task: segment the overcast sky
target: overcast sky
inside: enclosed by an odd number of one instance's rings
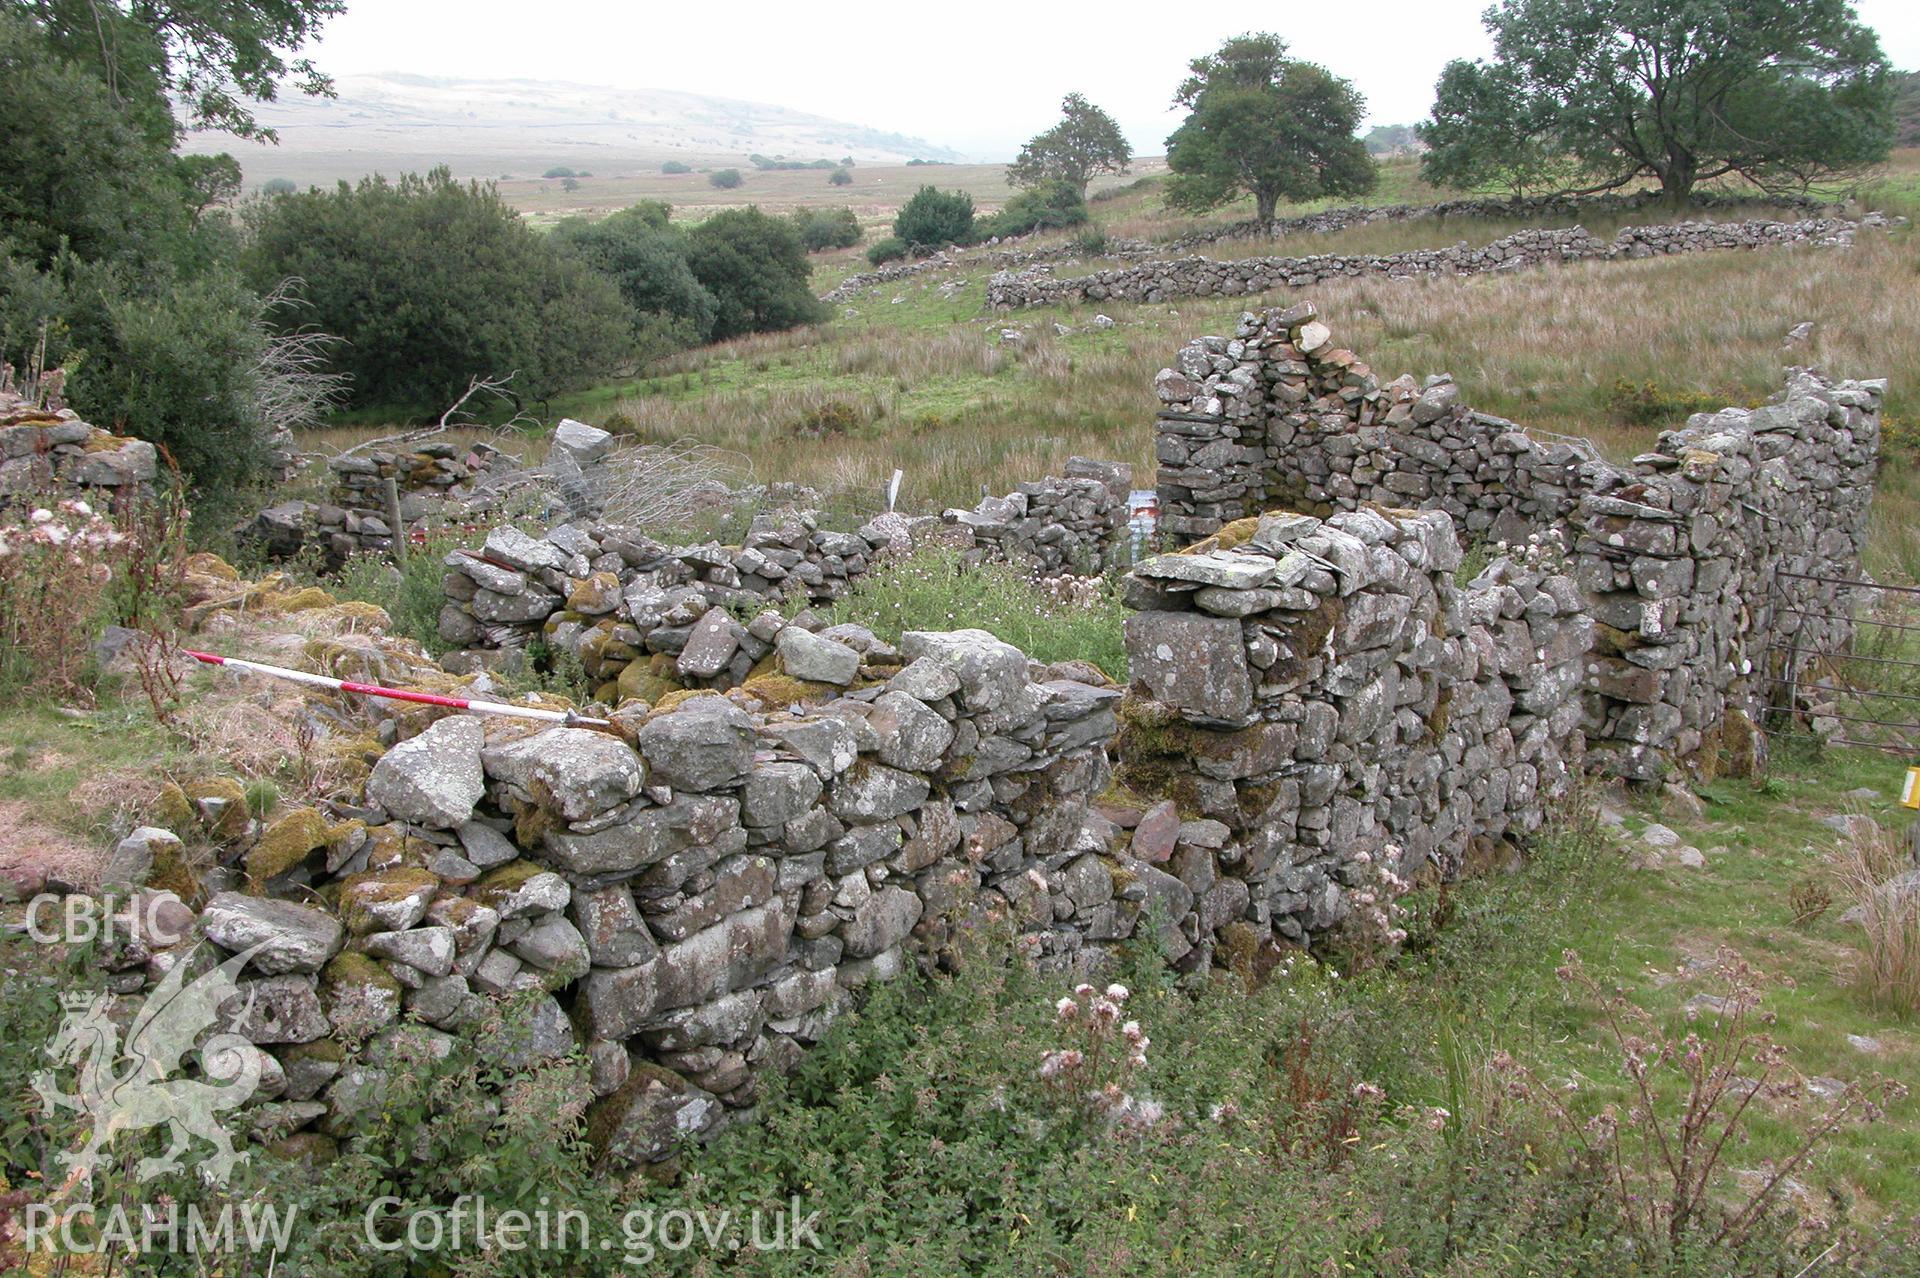
[[[1063,94],[1078,90],[1116,116],[1139,154],[1158,154],[1177,119],[1166,107],[1190,60],[1249,27],[1276,31],[1302,56],[1354,81],[1368,101],[1368,123],[1404,123],[1426,116],[1437,74],[1448,59],[1489,51],[1479,17],[1486,0],[1338,0],[1330,4],[1274,6],[1266,18],[1254,7],[1150,3],[972,3],[956,6],[898,0],[859,6],[755,0],[665,4],[643,0],[352,0],[310,52],[333,75],[396,70],[420,74],[543,79],[696,92],[779,105],[847,122],[899,131],[989,159],[1009,158],[1024,139],[1052,122]],[[1920,68],[1920,0],[1855,0],[1896,67]]]

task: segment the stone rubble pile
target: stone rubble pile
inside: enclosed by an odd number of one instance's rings
[[[1197,256],[1158,261],[1071,278],[1055,278],[1049,265],[997,272],[988,282],[987,305],[999,310],[1114,300],[1155,303],[1191,296],[1237,296],[1284,288],[1304,288],[1328,279],[1373,276],[1468,275],[1570,261],[1607,261],[1656,255],[1804,243],[1844,247],[1859,229],[1894,224],[1880,214],[1870,214],[1858,221],[1824,217],[1789,223],[1763,220],[1723,223],[1689,222],[1624,228],[1610,244],[1579,228],[1526,230],[1475,248],[1463,242],[1447,248],[1387,254],[1335,254],[1219,261]]]
[[[1310,302],[1244,317],[1231,338],[1207,337],[1188,344],[1156,379],[1161,526],[1178,537],[1205,537],[1234,522],[1275,508],[1323,516],[1377,506],[1444,510],[1467,540],[1515,545],[1546,535],[1570,552],[1596,628],[1595,648],[1586,663],[1586,732],[1589,760],[1603,771],[1641,781],[1660,778],[1677,762],[1749,769],[1765,751],[1756,727],[1762,710],[1776,702],[1788,649],[1814,654],[1842,651],[1851,634],[1851,589],[1822,578],[1857,579],[1879,452],[1878,414],[1885,383],[1834,381],[1793,369],[1782,394],[1761,409],[1697,415],[1626,468],[1601,460],[1581,441],[1536,441],[1514,423],[1469,409],[1449,378],[1380,380],[1363,360],[1338,345]]]
[[[73,410],[45,408],[10,389],[10,379],[0,377],[0,500],[43,492],[50,488],[70,490],[73,496],[105,496],[110,500],[123,491],[145,490],[158,474],[158,453],[152,442],[119,436],[81,420]]]
[[[1181,814],[1215,828],[1208,852],[1147,840],[1145,822],[1132,836],[1135,856],[1170,855],[1183,882],[1233,885],[1220,903],[1264,933],[1299,942],[1344,922],[1354,890],[1376,885],[1383,868],[1405,882],[1429,867],[1448,878],[1460,872],[1473,846],[1536,829],[1579,765],[1582,665],[1594,626],[1570,575],[1499,558],[1462,590],[1453,579],[1462,554],[1447,514],[1370,508],[1321,519],[1282,512],[1242,520],[1193,548],[1141,562],[1130,577],[1126,639],[1133,681],[1116,756],[1120,779],[1138,792],[1169,794]],[[1216,931],[1221,918],[1204,914],[1199,932]]]
[[[1064,467],[1064,475],[1021,484],[1015,492],[999,498],[987,497],[973,510],[947,510],[943,519],[967,529],[992,559],[1032,566],[1042,576],[1065,572],[1093,577],[1121,564],[1129,546],[1125,535],[1132,466],[1075,457]]]

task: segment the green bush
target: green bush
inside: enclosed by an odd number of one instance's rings
[[[442,560],[455,549],[468,548],[477,539],[449,533],[428,536],[424,541],[410,545],[404,568],[395,567],[387,555],[374,553],[351,556],[333,576],[320,584],[339,599],[364,601],[385,609],[393,624],[393,633],[415,640],[434,655],[449,650],[438,634],[438,613],[447,602],[441,585],[446,570]]]
[[[950,244],[969,242],[973,234],[974,208],[971,196],[963,192],[942,192],[930,185],[922,187],[901,209],[894,221],[894,235],[911,246],[935,248]]]
[[[578,176],[570,166],[552,166],[542,174],[543,179],[557,179],[572,178]]]
[[[24,362],[45,332],[47,363],[69,366],[68,397],[76,409],[98,425],[162,445],[192,489],[200,522],[211,527],[224,517],[238,490],[258,477],[266,453],[257,397],[262,384],[255,369],[266,339],[254,321],[260,302],[231,271],[212,270],[186,279],[156,264],[143,272],[130,266],[82,262],[64,255],[44,272],[21,260],[0,257],[0,346],[8,357]]]
[[[876,242],[867,251],[867,260],[873,265],[877,266],[906,258],[911,250],[908,244],[897,237],[890,236]]]
[[[1065,181],[1052,181],[1021,191],[1010,200],[1000,212],[982,220],[975,231],[979,238],[1015,236],[1028,234],[1038,230],[1062,228],[1084,224],[1090,219],[1087,207],[1077,188]]]
[[[853,181],[852,175],[844,168],[836,167],[828,179],[830,185],[837,186],[849,186]]]
[[[591,381],[626,354],[634,318],[613,280],[597,273],[564,243],[533,231],[490,184],[458,183],[444,166],[425,176],[408,175],[393,183],[376,177],[329,192],[311,191],[260,203],[248,210],[253,239],[244,258],[251,281],[264,290],[291,276],[306,280],[305,306],[287,316],[288,323],[319,328],[346,340],[333,353],[334,368],[351,376],[354,402],[438,411],[463,391],[474,377],[517,374],[509,389],[517,395],[538,399]]]
[[[957,550],[930,546],[875,567],[831,611],[832,620],[858,622],[892,643],[908,630],[945,630],[968,627],[986,630],[1044,663],[1081,659],[1093,662],[1117,682],[1126,681],[1127,665],[1122,628],[1125,612],[1120,602],[1116,582],[1104,579],[1075,598],[1044,588],[1022,567],[1003,564],[968,565]]]
[[[712,336],[718,341],[750,332],[777,331],[820,320],[825,310],[810,291],[806,252],[789,224],[750,207],[721,212],[695,226],[688,235],[689,264],[696,278],[716,298],[716,316]]]
[[[832,248],[847,248],[858,244],[863,233],[858,219],[851,208],[842,207],[831,209],[796,209],[789,218],[804,247],[810,252],[817,252]]]
[[[716,171],[710,175],[709,182],[713,187],[721,189],[734,189],[740,187],[744,181],[743,174],[736,168],[727,168]]]
[[[1606,406],[1609,417],[1619,424],[1634,426],[1672,426],[1680,424],[1695,412],[1712,412],[1728,405],[1712,393],[1666,387],[1651,381],[1638,383],[1622,378],[1616,380],[1607,395]]]
[[[292,180],[282,177],[275,177],[263,183],[261,190],[264,195],[273,196],[293,194],[298,188]]]
[[[676,160],[668,160],[661,165],[661,172],[666,175],[674,175],[692,173],[692,167],[684,162]]]
[[[718,305],[711,293],[696,279],[688,263],[686,237],[669,222],[667,205],[649,201],[595,221],[582,217],[566,218],[556,225],[552,233],[554,241],[573,250],[594,270],[612,280],[644,329],[655,333],[661,320],[676,321],[693,335],[693,342],[703,341],[712,330]]]

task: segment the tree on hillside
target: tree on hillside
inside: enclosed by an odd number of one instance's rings
[[[182,157],[173,152],[181,130],[168,94],[177,95],[190,123],[228,127],[261,138],[246,104],[273,96],[275,80],[291,66],[316,90],[326,85],[306,64],[282,58],[341,6],[316,0],[274,0],[259,4],[204,0],[147,0],[127,5],[64,0],[15,0],[0,6],[0,317],[0,358],[21,367],[37,356],[68,369],[67,396],[79,413],[98,423],[156,441],[176,460],[191,491],[196,518],[215,526],[232,511],[227,499],[258,476],[270,429],[286,422],[274,343],[261,324],[262,298],[246,287],[232,261],[235,238],[224,204],[237,190],[238,168],[230,157]]]
[[[1088,183],[1098,173],[1126,173],[1131,159],[1131,150],[1116,120],[1078,93],[1069,93],[1062,101],[1062,121],[1029,140],[1006,172],[1009,184],[1028,189],[1055,181],[1071,184],[1084,200]]]
[[[786,222],[767,216],[754,207],[724,211],[696,225],[688,235],[689,263],[697,279],[716,298],[717,314],[712,337],[721,340],[750,332],[782,330],[822,319],[825,310],[809,290],[810,269],[800,239]]]
[[[837,186],[851,185],[853,179],[850,173],[844,168],[836,167],[828,179],[830,185]]]
[[[580,384],[612,367],[629,349],[634,318],[611,278],[592,269],[566,243],[535,233],[490,185],[458,183],[444,167],[391,182],[381,178],[274,198],[249,209],[252,235],[244,262],[256,287],[268,288],[291,276],[307,281],[307,304],[293,319],[346,339],[333,355],[336,370],[350,375],[356,403],[425,408],[450,402],[476,375],[518,374],[513,386],[539,399]]]
[[[1187,120],[1168,138],[1168,203],[1195,212],[1215,208],[1242,193],[1253,195],[1259,220],[1271,220],[1279,201],[1358,195],[1373,189],[1377,169],[1356,134],[1364,102],[1352,85],[1316,65],[1286,57],[1286,45],[1278,36],[1262,33],[1229,38],[1216,53],[1193,60],[1190,75],[1175,94],[1175,104],[1189,109]]]
[[[710,185],[719,189],[734,189],[740,187],[745,179],[737,168],[726,168],[712,173],[709,178]]]
[[[1684,205],[1699,182],[1735,175],[1764,190],[1802,189],[1815,180],[1884,160],[1892,138],[1892,76],[1874,33],[1857,20],[1847,0],[1579,0],[1500,0],[1484,17],[1496,45],[1492,62],[1452,62],[1439,81],[1433,119],[1419,130],[1430,149],[1422,168],[1429,181],[1464,188],[1492,184],[1581,194],[1616,189],[1644,179],[1656,181],[1670,204]]]

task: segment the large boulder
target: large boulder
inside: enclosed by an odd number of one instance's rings
[[[743,779],[751,768],[755,741],[752,719],[737,706],[720,696],[701,696],[690,699],[669,712],[652,717],[637,731],[636,742],[654,780],[677,789],[708,791],[728,788]]]
[[[846,686],[858,675],[860,657],[854,649],[838,641],[813,634],[797,626],[788,626],[779,633],[776,642],[782,668],[791,677],[800,680]]]
[[[538,804],[569,822],[586,821],[638,795],[645,776],[639,756],[621,740],[605,733],[579,728],[562,727],[483,749],[482,761],[487,775],[517,788]]]
[[[616,1167],[663,1161],[675,1153],[683,1141],[708,1133],[724,1116],[720,1100],[673,1071],[650,1063],[637,1063],[624,1085],[589,1110],[587,1130],[603,1158]]]
[[[249,962],[251,968],[265,975],[318,972],[339,950],[345,934],[339,921],[325,912],[289,902],[226,892],[215,895],[201,914],[200,926],[206,938],[234,954],[262,945]]]
[[[395,817],[431,828],[452,829],[468,821],[486,786],[481,754],[485,735],[478,719],[464,714],[441,718],[418,735],[391,748],[376,764],[366,785],[367,797]]]
[[[1152,697],[1200,720],[1238,724],[1247,720],[1252,708],[1253,686],[1241,624],[1237,620],[1171,612],[1155,611],[1136,613],[1125,620],[1125,638],[1133,678],[1146,687]]]

